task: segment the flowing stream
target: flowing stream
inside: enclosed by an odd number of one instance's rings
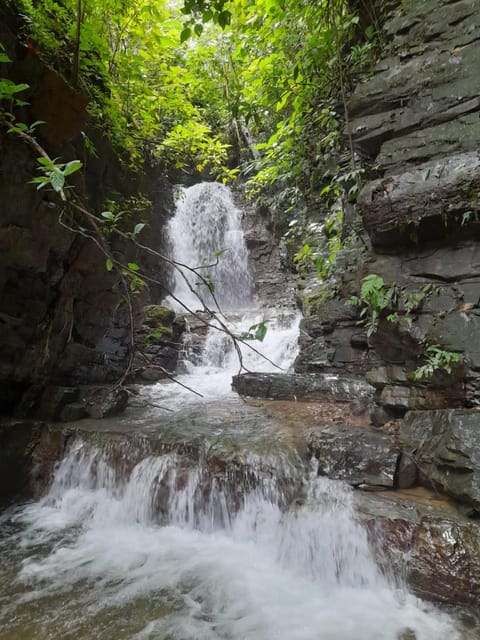
[[[449,617],[411,596],[400,582],[385,576],[375,563],[364,529],[356,522],[351,490],[341,483],[320,478],[298,449],[296,440],[278,428],[274,420],[259,420],[260,408],[243,405],[230,388],[230,376],[238,371],[238,359],[228,337],[212,327],[207,334],[202,352],[194,355],[187,339],[181,381],[203,394],[201,398],[170,382],[145,389],[143,394],[160,407],[95,426],[83,426],[70,440],[47,494],[39,501],[9,509],[0,519],[0,640],[382,640],[459,638]],[[229,320],[232,331],[241,332],[267,319],[268,333],[259,349],[269,360],[244,347],[245,365],[252,369],[289,368],[296,354],[298,318],[294,312],[275,314],[262,308],[255,299],[239,215],[225,186],[208,184],[188,189],[170,228],[176,258],[202,265],[209,252],[225,249],[229,265],[211,273],[220,304],[234,313]],[[173,295],[195,303],[195,296],[180,275]],[[195,238],[195,247],[184,241]]]

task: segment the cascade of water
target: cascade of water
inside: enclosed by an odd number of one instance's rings
[[[16,518],[22,522],[21,545],[24,557],[15,588],[16,596],[5,607],[0,592],[0,639],[20,638],[25,614],[34,620],[37,636],[57,640],[74,639],[225,640],[396,640],[407,626],[415,632],[417,640],[432,640],[456,634],[445,616],[423,610],[410,595],[393,590],[372,559],[364,530],[355,522],[350,491],[344,485],[321,478],[304,478],[307,486],[302,505],[293,500],[289,509],[280,508],[284,498],[273,473],[268,479],[255,468],[234,483],[228,480],[234,469],[228,467],[205,486],[207,476],[202,461],[181,469],[177,452],[142,458],[128,473],[125,460],[117,470],[118,453],[76,441],[58,469],[51,490],[43,501],[25,508]],[[13,543],[11,538],[4,540],[3,550]]]
[[[0,522],[0,640],[214,640],[398,640],[408,627],[418,640],[459,637],[449,619],[389,583],[375,564],[364,529],[355,520],[351,490],[343,484],[320,478],[306,468],[295,448],[242,414],[235,421],[236,404],[229,400],[231,374],[238,372],[238,358],[227,335],[212,328],[206,338],[203,351],[180,380],[202,392],[209,401],[221,399],[222,408],[213,425],[214,405],[209,403],[205,431],[196,413],[182,414],[186,401],[197,402],[196,397],[176,385],[158,385],[149,393],[176,410],[172,425],[158,426],[153,439],[140,433],[73,440],[57,469],[49,493],[41,500],[18,510]],[[208,184],[186,190],[170,229],[176,259],[194,267],[211,261],[216,251],[228,248],[215,272],[209,268],[219,302],[230,310],[252,306],[252,286],[238,213],[225,186]],[[250,369],[276,370],[274,363],[287,370],[297,350],[298,318],[271,314],[266,340],[257,347],[268,358],[242,347],[243,362]],[[265,318],[265,311],[253,308],[230,321],[232,333],[241,334]],[[196,309],[197,302],[182,276],[177,278],[175,294]]]
[[[176,213],[168,225],[168,234],[173,251],[173,258],[178,262],[198,269],[199,273],[211,283],[217,301],[223,310],[238,309],[252,305],[253,284],[248,262],[248,255],[241,224],[241,212],[234,204],[230,190],[224,185],[217,183],[201,183],[187,189],[181,189],[177,204]],[[199,281],[198,277],[187,269],[181,267],[175,274],[174,295],[190,308],[195,310],[202,306],[194,291],[212,308],[216,307],[215,302],[207,286]],[[173,301],[169,300],[173,307],[179,306]]]

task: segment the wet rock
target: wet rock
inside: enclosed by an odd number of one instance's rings
[[[416,485],[418,476],[418,471],[416,463],[411,456],[402,453],[399,457],[397,468],[397,480],[396,485],[398,489],[407,489]]]
[[[315,307],[315,313],[304,318],[300,324],[300,352],[295,363],[295,371],[299,373],[347,373],[358,377],[373,365],[365,331],[358,326],[358,319],[354,307],[338,300],[327,300]]]
[[[97,419],[115,416],[121,414],[126,409],[128,402],[128,391],[124,388],[120,388],[101,386],[87,386],[79,388],[78,404],[83,406],[88,417]]]
[[[45,389],[40,397],[39,404],[31,406],[27,413],[37,416],[46,421],[65,422],[89,418],[97,419],[117,415],[124,411],[128,403],[128,393],[126,389],[103,385],[91,386],[84,386],[75,387],[60,387],[50,386]]]
[[[138,383],[154,383],[167,377],[174,372],[177,366],[182,345],[182,337],[186,329],[186,320],[184,316],[178,315],[171,309],[158,305],[149,305],[143,308],[143,320],[141,326],[135,331],[135,340],[137,349],[133,364],[133,371],[128,380]]]
[[[333,479],[342,480],[353,486],[361,486],[365,488],[393,488],[396,480],[396,472],[399,455],[399,451],[391,435],[378,431],[369,430],[359,427],[344,427],[334,426],[308,431],[307,440],[310,453],[318,460],[318,473]]]
[[[232,377],[232,387],[241,395],[257,398],[306,401],[322,401],[329,400],[341,402],[355,402],[358,409],[358,403],[364,403],[365,412],[373,396],[374,389],[365,381],[332,374],[292,374],[270,373],[248,373]]]
[[[480,513],[480,416],[477,411],[454,410],[430,411],[408,413],[402,426],[400,435],[403,447],[416,463],[423,483],[435,483],[447,494],[462,502],[471,505]]]
[[[42,423],[33,423],[28,421],[10,420],[0,421],[0,506],[3,506],[15,497],[29,495],[30,483],[30,472],[33,464],[32,455],[35,446],[39,443],[43,427]]]
[[[423,494],[393,492],[384,494],[356,492],[355,499],[360,519],[366,524],[372,546],[378,555],[378,559],[387,573],[404,577],[411,590],[420,597],[433,601],[475,608],[480,605],[480,526],[466,518],[450,504],[433,496],[426,499]]]
[[[15,412],[27,393],[32,401],[33,391],[43,389],[46,385],[69,386],[110,383],[118,379],[125,371],[130,355],[130,315],[123,301],[122,285],[118,274],[105,268],[105,256],[91,240],[69,230],[60,224],[58,203],[50,192],[37,190],[29,184],[35,171],[37,152],[2,128],[0,132],[0,198],[2,205],[0,216],[0,414]],[[152,201],[138,220],[148,224],[142,232],[142,243],[160,249],[163,245],[161,229],[171,202],[171,187],[150,168],[136,172],[125,167],[102,132],[93,130],[86,109],[88,98],[72,88],[59,74],[45,65],[34,50],[20,45],[17,37],[18,21],[3,3],[0,9],[0,40],[6,44],[11,62],[2,71],[9,79],[29,85],[25,95],[26,105],[22,118],[28,122],[43,121],[38,130],[41,142],[51,157],[59,157],[64,162],[83,157],[85,147],[82,132],[89,136],[97,152],[71,179],[79,197],[94,212],[102,211],[106,201],[114,199],[122,209],[140,192]],[[116,239],[112,248],[121,261],[139,261],[133,247]],[[164,270],[149,257],[140,263],[149,275],[163,277]],[[142,296],[135,296],[134,320],[142,300]]]
[[[480,210],[480,159],[476,151],[420,165],[418,168],[372,182],[365,186],[359,196],[359,204],[366,227],[374,246],[378,248],[399,247],[403,243],[411,244],[413,232],[415,238],[447,236],[450,232],[449,222],[460,220],[466,211],[471,211],[473,219]]]
[[[480,105],[480,92],[475,81],[475,69],[479,64],[478,40],[480,33],[480,17],[473,2],[448,2],[441,0],[421,0],[403,4],[384,27],[386,40],[390,43],[387,56],[377,64],[373,74],[357,86],[350,104],[351,126],[354,143],[366,154],[379,160],[381,168],[391,173],[398,172],[398,166],[418,164],[432,158],[476,150],[480,140],[480,127],[477,113]]]

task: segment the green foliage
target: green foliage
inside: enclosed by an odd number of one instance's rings
[[[379,322],[382,312],[388,308],[396,292],[396,285],[386,287],[383,278],[375,274],[371,274],[364,278],[361,286],[360,295],[351,297],[349,301],[350,304],[360,306],[361,310],[360,314],[361,322],[367,329],[367,336],[369,337],[377,331]]]
[[[396,283],[385,285],[383,278],[375,274],[371,274],[363,279],[360,295],[352,297],[348,302],[361,307],[361,322],[367,329],[367,334],[369,338],[378,328],[378,324],[382,314],[393,305],[403,307],[404,315],[402,316],[397,312],[391,313],[385,317],[390,322],[397,323],[403,320],[411,322],[410,314],[419,306],[424,299],[436,291],[436,287],[432,285],[425,285],[419,292],[410,292],[399,289]],[[438,344],[430,344],[424,341],[424,353],[425,363],[416,369],[413,373],[414,380],[418,381],[432,378],[435,372],[443,371],[451,375],[453,366],[461,361],[458,353],[445,350]]]
[[[36,50],[90,97],[89,110],[97,123],[119,147],[127,151],[130,162],[136,165],[148,156],[169,168],[205,172],[225,180],[234,179],[238,171],[227,162],[232,143],[244,147],[246,130],[257,146],[245,168],[251,196],[265,199],[274,185],[276,203],[284,209],[298,205],[299,198],[318,193],[330,182],[325,170],[340,149],[344,123],[336,108],[349,76],[365,69],[374,57],[377,30],[370,26],[363,38],[358,38],[358,18],[350,12],[348,0],[314,3],[302,0],[184,0],[182,6],[162,0],[151,2],[127,0],[50,0],[44,4],[34,0],[13,0],[24,18],[24,36],[34,38]]]
[[[458,353],[444,350],[437,344],[428,344],[425,349],[425,363],[414,371],[413,376],[415,380],[419,381],[423,379],[429,379],[438,371],[444,371],[450,375],[452,372],[452,367],[460,362],[460,357]]]
[[[423,287],[418,291],[409,291],[399,287],[395,282],[387,286],[382,277],[375,274],[371,274],[363,279],[359,296],[352,296],[347,303],[360,307],[360,323],[366,327],[368,338],[377,331],[380,319],[388,309],[398,308],[385,316],[388,321],[394,323],[402,322],[408,325],[412,323],[411,315],[427,297],[437,290],[435,286],[430,284]]]
[[[265,321],[260,322],[249,327],[248,331],[241,335],[241,339],[246,340],[256,340],[262,342],[267,334],[267,327]]]
[[[47,186],[49,186],[57,193],[64,189],[66,181],[66,177],[76,172],[82,167],[82,163],[78,160],[74,160],[66,163],[59,163],[44,157],[40,157],[37,159],[38,165],[38,170],[43,174],[30,180],[32,184],[37,184],[37,190]]]
[[[39,3],[29,0],[15,0],[19,10],[24,15],[25,36],[33,38],[41,55],[79,86],[90,98],[89,109],[94,120],[118,147],[127,152],[130,162],[136,165],[146,157],[155,159],[166,167],[178,166],[193,172],[198,165],[211,168],[212,173],[231,179],[234,175],[225,170],[228,145],[221,132],[213,133],[208,121],[211,112],[220,112],[213,103],[206,109],[200,96],[213,85],[212,99],[222,91],[206,67],[198,69],[186,62],[190,51],[179,42],[183,18],[179,10],[164,0],[153,2],[122,0],[106,0],[98,3],[91,0],[70,0]],[[203,50],[203,62],[213,55],[213,49],[209,46]]]

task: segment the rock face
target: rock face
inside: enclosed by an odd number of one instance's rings
[[[454,507],[434,499],[426,501],[413,494],[408,495],[355,492],[355,500],[360,519],[367,526],[372,546],[377,552],[379,561],[388,575],[402,576],[412,591],[418,596],[427,600],[467,607],[475,611],[480,604],[480,527],[457,512]]]
[[[29,500],[41,497],[51,483],[55,467],[61,459],[74,432],[68,429],[64,430],[50,426],[47,422],[7,419],[0,420],[0,509],[6,506],[15,500]]]
[[[29,182],[36,173],[36,152],[2,128],[0,132],[0,365],[0,416],[18,410],[34,416],[45,385],[73,386],[77,385],[111,383],[121,376],[128,361],[131,348],[130,319],[127,306],[122,302],[122,285],[118,274],[106,271],[104,255],[93,242],[59,224],[61,211],[53,195],[46,189],[38,191]],[[144,214],[144,222],[150,222],[150,239],[145,234],[144,242],[158,242],[159,230],[170,206],[171,195],[165,182],[157,181],[150,195],[146,178],[139,174],[126,174],[105,138],[99,133],[88,129],[85,97],[77,93],[58,75],[44,65],[33,51],[21,48],[9,26],[7,10],[2,7],[0,37],[13,63],[2,66],[2,72],[16,82],[27,83],[30,87],[21,97],[31,103],[19,117],[27,122],[43,120],[47,123],[38,129],[39,141],[52,157],[59,157],[63,162],[82,157],[85,165],[83,175],[75,174],[71,180],[94,211],[115,194],[124,200],[141,191],[151,196],[152,205]],[[125,244],[115,242],[113,248],[120,260],[139,260]],[[84,147],[82,135],[84,129],[96,145],[98,158],[90,157]],[[151,258],[144,266],[159,271]]]
[[[452,411],[414,412],[407,414],[401,429],[401,438],[404,449],[416,463],[423,483],[428,485],[433,483],[449,495],[464,503],[473,507],[474,511],[480,514],[480,415],[475,411]]]
[[[324,301],[315,306],[306,301],[307,316],[302,325],[301,351],[295,367],[298,372],[335,372],[366,376],[375,389],[376,408],[371,415],[376,425],[404,416],[407,411],[475,407],[480,403],[480,330],[479,321],[480,289],[479,228],[480,190],[480,93],[475,71],[480,61],[480,13],[474,0],[408,0],[392,4],[384,28],[385,46],[383,56],[370,75],[357,85],[349,105],[351,136],[360,156],[374,163],[376,176],[361,189],[357,205],[372,249],[351,258],[342,275],[337,299]],[[368,339],[358,319],[359,309],[346,304],[351,295],[358,295],[363,278],[371,273],[383,278],[386,288],[395,285],[399,298],[380,314],[377,330]],[[428,344],[458,355],[461,362],[448,374],[438,366],[431,378],[415,379],[415,371],[426,362]],[[371,164],[366,166],[366,175],[372,176]],[[396,314],[396,320],[388,321],[389,314]]]
[[[245,216],[243,227],[244,227],[245,240],[249,253],[249,259],[253,274],[255,285],[255,294],[263,303],[277,308],[281,307],[290,308],[295,307],[295,285],[293,277],[288,267],[284,249],[275,237],[275,228],[271,227],[270,215],[266,212],[249,204],[241,194],[237,193],[236,199],[240,204]]]

